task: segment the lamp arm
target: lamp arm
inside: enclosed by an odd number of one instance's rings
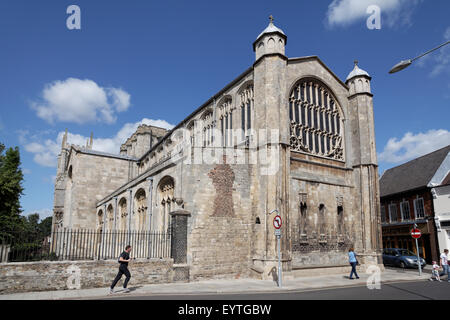
[[[442,44],[437,47],[430,50],[412,59],[411,58],[411,62],[416,60],[436,50],[450,43],[450,41],[448,41]]]

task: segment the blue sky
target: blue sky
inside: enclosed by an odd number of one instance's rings
[[[450,2],[446,0],[402,0],[256,1],[160,1],[44,0],[38,1],[2,0],[0,6],[0,141],[9,146],[20,146],[24,176],[25,195],[21,199],[24,214],[39,211],[42,216],[49,215],[53,200],[53,180],[56,173],[55,163],[62,132],[68,127],[71,142],[82,143],[94,131],[94,149],[118,152],[118,146],[139,122],[152,123],[169,127],[176,124],[255,62],[252,42],[267,25],[270,13],[275,17],[274,23],[288,35],[287,57],[318,55],[343,81],[353,67],[353,60],[359,60],[359,66],[371,75],[374,100],[376,139],[380,172],[450,143],[449,121],[450,115],[450,45],[415,62],[411,67],[391,76],[387,71],[400,60],[414,57],[450,38]],[[381,8],[381,30],[368,30],[366,7],[375,3]],[[81,8],[81,30],[68,30],[66,8],[73,3]],[[68,104],[66,97],[74,98]]]

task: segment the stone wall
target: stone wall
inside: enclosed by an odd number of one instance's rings
[[[81,289],[104,287],[109,287],[117,274],[118,268],[118,264],[116,260],[99,261],[82,261],[38,262],[6,263],[0,264],[0,294],[14,293],[36,291],[65,290],[69,289],[67,282],[71,275],[70,270],[77,270],[79,267]],[[132,287],[137,285],[157,283],[168,283],[178,280],[174,278],[173,259],[143,259],[130,262],[129,267],[131,278],[128,287]],[[116,287],[121,287],[126,276],[123,276]]]
[[[124,184],[129,180],[129,173],[130,161],[118,158],[97,156],[83,153],[77,153],[76,155],[72,155],[69,166],[72,166],[72,179],[68,179],[67,187],[65,192],[66,198],[64,208],[64,227],[79,228],[88,228],[93,229],[97,226],[96,202],[100,200]]]

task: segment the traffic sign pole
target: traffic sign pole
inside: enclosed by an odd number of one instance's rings
[[[421,276],[421,263],[419,253],[418,240],[417,238],[415,239],[417,251],[417,255],[419,270],[419,276]]]
[[[282,274],[281,257],[281,247],[280,243],[281,235],[277,235],[278,254],[278,271],[279,277],[278,281],[279,283],[279,287],[282,288]]]
[[[282,287],[282,274],[281,255],[281,246],[280,242],[281,238],[281,232],[280,227],[281,229],[282,221],[281,217],[277,214],[274,218],[273,223],[273,225],[275,229],[275,235],[277,239],[278,262],[278,285],[281,289]]]
[[[420,277],[422,272],[421,268],[421,264],[419,252],[418,239],[417,233],[419,233],[419,238],[420,236],[420,230],[417,230],[417,224],[414,224],[414,230],[412,231],[412,235],[415,239],[416,245],[417,255],[418,267],[419,271],[419,275]]]

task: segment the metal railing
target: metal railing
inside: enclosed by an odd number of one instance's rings
[[[0,235],[0,262],[48,261],[69,260],[91,260],[118,259],[120,254],[124,249],[126,245],[132,245],[132,251],[130,255],[133,258],[168,258],[171,254],[171,232],[144,231],[115,231],[109,230],[103,231],[83,229],[63,229],[54,232],[48,237],[41,237],[31,234],[16,234]]]

